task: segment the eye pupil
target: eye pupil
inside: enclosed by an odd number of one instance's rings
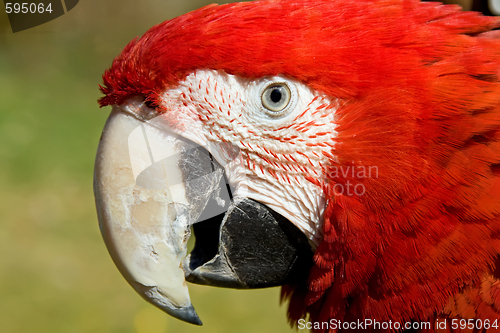
[[[265,109],[272,112],[272,116],[277,116],[282,111],[286,109],[290,102],[292,95],[289,87],[287,83],[281,82],[275,82],[265,87],[262,93],[261,98],[262,104]]]
[[[271,101],[275,103],[278,103],[282,98],[282,91],[281,93],[280,88],[274,88],[271,93],[270,96]]]

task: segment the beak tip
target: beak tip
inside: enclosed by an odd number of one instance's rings
[[[192,305],[190,305],[185,307],[179,308],[169,308],[169,309],[165,311],[170,315],[176,318],[189,323],[200,326],[203,325],[202,321],[201,321]]]
[[[188,313],[188,320],[185,320],[192,324],[199,325],[199,326],[203,325],[202,321],[201,321],[196,312],[193,306],[192,305],[187,308],[186,311],[187,315]]]
[[[138,293],[149,302],[171,316],[183,321],[196,325],[202,325],[202,323],[190,301],[185,305],[180,306],[172,303],[170,299],[157,287],[146,287],[141,284],[138,283],[134,284]]]

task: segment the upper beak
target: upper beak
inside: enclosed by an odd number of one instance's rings
[[[247,198],[233,198],[224,167],[212,157],[218,155],[214,148],[206,149],[174,133],[160,117],[153,118],[154,112],[139,101],[123,106],[115,106],[107,121],[100,141],[95,164],[94,187],[100,229],[110,254],[119,270],[132,287],[145,299],[174,317],[198,325],[202,324],[191,303],[185,280],[196,283],[235,288],[254,288],[281,285],[303,277],[312,262],[312,251],[305,236],[289,221],[260,203]],[[187,242],[193,228],[196,238],[195,248],[187,255]]]

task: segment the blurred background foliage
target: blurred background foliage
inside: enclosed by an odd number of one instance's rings
[[[190,285],[191,299],[205,326],[199,327],[184,323],[168,316],[142,300],[120,275],[109,256],[99,233],[92,189],[93,164],[100,133],[110,108],[99,109],[97,103],[102,73],[130,39],[142,34],[153,25],[208,4],[205,0],[180,1],[176,0],[119,1],[80,0],[79,4],[67,14],[43,25],[13,34],[2,5],[0,14],[0,332],[12,333],[23,332],[51,333],[64,332],[123,332],[152,333],[177,332],[289,332],[284,307],[279,307],[279,288],[245,291]]]
[[[102,74],[112,60],[131,39],[142,34],[153,25],[208,4],[207,0],[148,0],[142,1],[120,0],[81,0],[75,8],[61,17],[40,26],[13,34],[5,11],[0,11],[0,332],[51,332],[121,332],[154,333],[177,332],[291,332],[286,322],[285,307],[279,307],[279,288],[247,291],[214,288],[190,285],[191,299],[205,325],[198,327],[173,319],[142,300],[122,278],[108,255],[98,229],[92,190],[93,163],[100,133],[110,109],[99,109],[97,103],[100,93],[98,89]],[[468,9],[473,8],[470,0],[455,0]]]

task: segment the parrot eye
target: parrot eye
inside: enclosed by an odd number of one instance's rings
[[[267,86],[263,91],[261,96],[262,104],[272,115],[280,115],[283,110],[290,104],[291,96],[291,92],[289,87],[287,83],[281,82],[273,83]]]

